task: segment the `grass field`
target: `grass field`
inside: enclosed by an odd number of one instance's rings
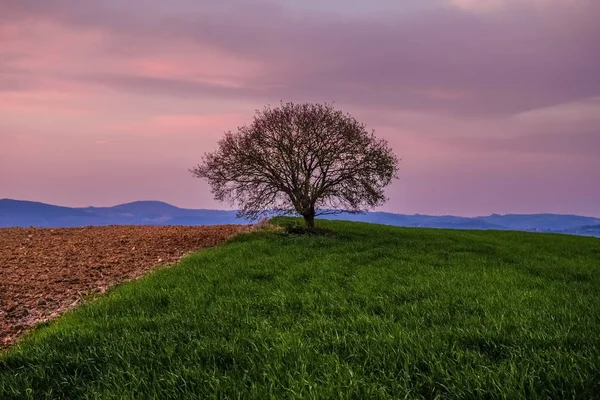
[[[107,398],[130,399],[171,398],[322,398],[434,398],[463,399],[478,398],[535,399],[600,398],[600,239],[514,232],[413,229],[355,223],[319,221],[319,226],[335,231],[334,235],[310,236],[271,232],[246,233],[221,246],[199,252],[172,268],[158,271],[138,281],[121,286],[26,337],[21,344],[0,355],[0,398]],[[291,223],[290,219],[278,219],[277,223]]]

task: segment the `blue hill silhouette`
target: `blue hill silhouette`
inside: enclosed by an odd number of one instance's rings
[[[37,202],[6,199],[0,199],[0,227],[71,227],[95,225],[202,225],[229,224],[245,224],[249,222],[235,217],[236,211],[200,209],[184,209],[159,201],[139,201],[108,207],[93,207],[75,208],[58,206]],[[408,215],[383,212],[370,212],[363,214],[343,214],[326,217],[330,219],[339,219],[401,226],[438,228],[516,230],[574,234],[600,237],[600,218],[571,215],[549,214],[514,214],[474,217],[415,215]]]

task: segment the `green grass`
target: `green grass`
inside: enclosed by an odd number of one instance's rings
[[[125,284],[27,336],[21,344],[0,355],[0,398],[106,398],[129,399],[174,398],[322,398],[420,398],[461,399],[478,398],[535,399],[600,398],[600,239],[514,232],[413,229],[356,223],[319,221],[319,226],[336,231],[335,235],[307,236],[268,232],[247,233],[221,246],[199,252],[172,268],[157,271],[138,281]]]

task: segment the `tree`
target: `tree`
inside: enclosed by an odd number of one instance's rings
[[[337,110],[331,104],[306,104],[282,103],[280,107],[272,108],[268,106],[257,112],[251,125],[239,127],[236,133],[226,132],[224,138],[219,141],[217,150],[204,155],[202,164],[190,170],[193,175],[207,180],[217,201],[227,201],[239,207],[238,217],[256,219],[271,210],[284,215],[296,213],[303,217],[308,228],[314,227],[314,216],[344,212],[357,213],[382,204],[387,200],[383,190],[396,176],[399,162],[385,140],[376,138],[373,132],[368,132],[365,126],[349,115]]]

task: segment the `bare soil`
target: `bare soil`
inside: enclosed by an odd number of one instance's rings
[[[195,226],[114,226],[52,229],[46,228],[0,228],[0,348],[6,347],[37,324],[51,319],[75,306],[88,294],[105,292],[112,285],[137,278],[158,266],[175,263],[191,251],[215,245],[250,227],[242,225]]]

